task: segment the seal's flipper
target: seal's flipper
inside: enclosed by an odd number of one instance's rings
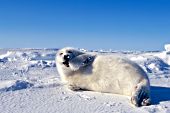
[[[151,104],[150,92],[149,91],[148,87],[145,86],[147,85],[143,85],[139,84],[132,93],[131,101],[132,103],[133,104],[138,107],[143,106],[147,106]]]
[[[95,56],[93,55],[87,54],[84,54],[80,55],[76,57],[69,61],[70,68],[75,71],[81,68],[82,67],[92,64],[93,60],[94,62]]]

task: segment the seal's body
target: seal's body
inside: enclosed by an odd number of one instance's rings
[[[113,55],[101,55],[85,53],[77,50],[73,48],[63,48],[57,53],[56,62],[58,71],[61,77],[62,81],[66,83],[70,89],[74,90],[83,89],[100,92],[112,93],[116,94],[120,94],[124,95],[131,96],[131,101],[135,106],[148,105],[151,103],[150,100],[150,85],[149,80],[147,75],[140,66],[139,66],[135,63],[125,58]]]

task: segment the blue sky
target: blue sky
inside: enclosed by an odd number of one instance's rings
[[[170,0],[0,0],[0,48],[60,48],[66,46],[71,46],[80,48],[93,49],[97,49],[130,50],[163,50],[163,45],[170,42]]]

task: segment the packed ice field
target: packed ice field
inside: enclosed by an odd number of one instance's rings
[[[126,57],[140,65],[147,73],[149,77],[151,84],[151,96],[153,104],[149,106],[139,107],[139,108],[131,106],[129,100],[126,96],[114,94],[100,93],[101,92],[82,91],[74,92],[67,89],[63,85],[60,80],[60,77],[57,71],[55,61],[55,57],[58,49],[0,49],[0,113],[169,113],[170,111],[170,45],[165,45],[165,51],[154,51],[144,52],[138,51],[130,51],[96,50],[90,50],[80,49],[81,51],[96,52],[102,54],[114,54]]]

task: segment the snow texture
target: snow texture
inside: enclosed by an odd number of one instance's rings
[[[151,82],[151,96],[153,101],[153,105],[137,108],[132,106],[128,97],[121,95],[102,93],[99,92],[83,91],[74,92],[67,89],[64,84],[60,83],[60,78],[56,69],[55,60],[55,55],[58,49],[0,49],[0,113],[170,113],[170,60],[169,45],[165,47],[166,51],[148,52],[118,51],[111,51],[113,50],[106,51],[102,50],[98,51],[90,51],[93,52],[97,52],[101,54],[117,54],[121,56],[124,56],[139,64],[148,74],[149,78]],[[83,51],[88,51],[83,49],[79,49]]]
[[[165,44],[165,46],[164,47],[167,52],[170,52],[170,44]]]

